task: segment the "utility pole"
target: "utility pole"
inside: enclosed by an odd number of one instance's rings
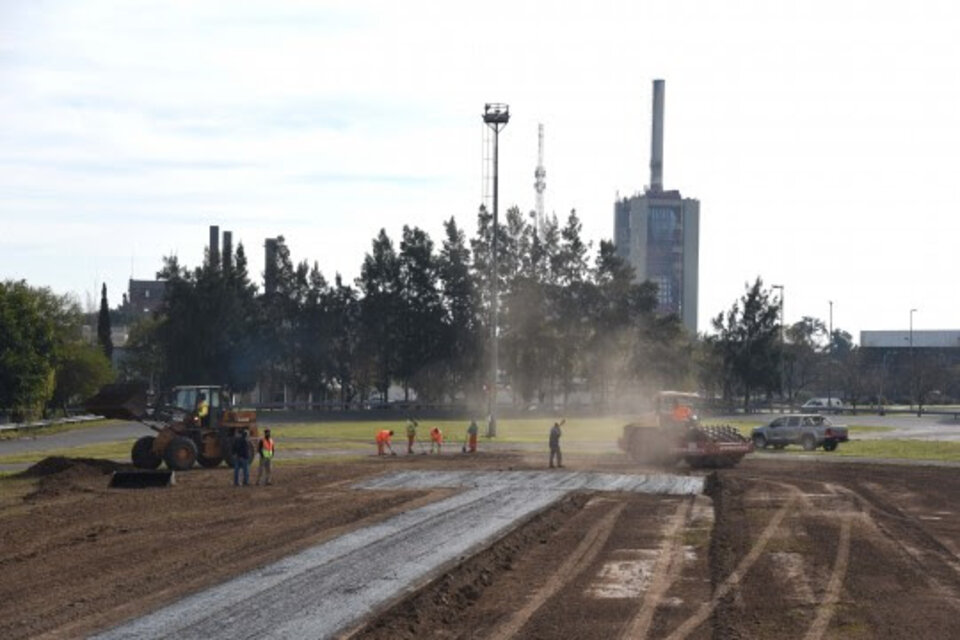
[[[915,308],[911,308],[909,318],[909,340],[911,367],[911,398],[910,407],[912,411],[914,395],[919,395],[916,391],[916,383],[915,360],[913,334],[913,314],[918,310]],[[918,416],[920,416],[921,410],[920,412],[919,397],[918,400]]]
[[[779,285],[773,284],[772,288],[780,291],[780,344],[781,348],[780,359],[780,372],[781,394],[781,399],[783,399],[785,391],[785,346],[784,331],[785,313],[784,290],[784,285]]]
[[[484,108],[483,121],[493,132],[494,137],[493,152],[493,208],[490,287],[491,291],[490,346],[490,368],[488,394],[488,422],[487,437],[496,437],[496,406],[498,371],[498,242],[498,143],[499,133],[509,122],[509,108],[507,104],[487,103]]]
[[[828,403],[827,407],[829,411],[832,407],[831,385],[832,381],[833,365],[833,301],[830,299],[829,304],[830,309],[829,314],[829,330],[827,383],[828,394],[827,395]]]

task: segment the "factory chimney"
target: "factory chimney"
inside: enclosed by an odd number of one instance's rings
[[[220,264],[219,237],[219,228],[216,224],[209,227],[209,241],[208,262],[209,266],[215,269],[219,268]]]
[[[277,292],[277,284],[278,274],[277,272],[278,238],[267,238],[265,241],[265,255],[264,284],[265,294],[271,295]]]
[[[650,192],[661,192],[663,188],[663,131],[664,109],[664,79],[653,80],[653,110],[651,144],[650,175]]]
[[[232,231],[223,231],[222,256],[222,262],[223,268],[226,272],[231,269],[233,265]]]

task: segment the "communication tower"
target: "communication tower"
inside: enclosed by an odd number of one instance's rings
[[[544,193],[546,186],[545,180],[546,172],[544,165],[544,126],[541,122],[538,126],[538,164],[535,170],[535,181],[534,186],[536,191],[535,222],[535,229],[538,231],[542,227],[544,219]]]

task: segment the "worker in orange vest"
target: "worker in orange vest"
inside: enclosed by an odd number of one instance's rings
[[[692,418],[693,414],[692,410],[689,406],[682,404],[678,401],[675,401],[672,412],[672,418],[675,424],[682,425],[687,423]]]
[[[431,445],[431,454],[435,449],[437,454],[441,453],[443,438],[441,430],[437,427],[433,427],[430,431]]]
[[[264,436],[259,442],[258,447],[258,451],[260,458],[255,485],[259,486],[261,481],[261,475],[265,473],[265,485],[272,485],[271,475],[272,467],[272,460],[274,456],[275,446],[272,438],[270,429],[265,429]]]
[[[476,453],[477,449],[477,445],[478,427],[476,421],[472,420],[467,429],[467,443],[463,448],[463,452]]]
[[[391,455],[397,455],[393,450],[389,440],[395,433],[391,430],[384,430],[379,431],[376,435],[376,440],[378,456],[382,456],[385,455],[385,448],[390,450]]]

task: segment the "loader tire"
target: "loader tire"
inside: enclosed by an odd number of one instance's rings
[[[154,470],[158,468],[162,461],[161,457],[153,451],[153,446],[155,438],[152,436],[143,436],[134,443],[131,453],[131,458],[134,466],[139,469]]]
[[[182,471],[190,469],[197,460],[197,448],[194,442],[188,438],[181,436],[177,436],[172,439],[168,445],[164,453],[164,459],[169,469],[177,471]]]

